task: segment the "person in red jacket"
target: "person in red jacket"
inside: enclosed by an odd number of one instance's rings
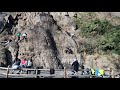
[[[27,64],[27,62],[26,58],[24,59],[22,59],[20,63],[20,69],[17,74],[21,74],[19,73],[22,72],[22,68],[26,68]]]
[[[24,59],[22,59],[20,64],[21,68],[25,68],[27,64],[27,62],[26,58]]]

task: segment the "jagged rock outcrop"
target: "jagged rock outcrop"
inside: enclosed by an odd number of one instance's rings
[[[72,61],[71,59],[77,58],[76,57],[75,53],[74,53],[71,55],[65,53],[66,46],[67,47],[69,47],[74,51],[72,52],[76,51],[75,43],[74,42],[70,36],[65,32],[61,30],[52,16],[52,15],[47,14],[43,13],[44,14],[40,14],[39,19],[40,19],[38,23],[35,26],[34,24],[34,28],[26,30],[25,32],[28,34],[28,41],[27,43],[23,42],[21,42],[19,43],[20,49],[19,53],[25,52],[24,49],[23,47],[26,47],[27,49],[28,51],[26,51],[26,52],[31,53],[33,53],[28,50],[31,47],[34,48],[33,54],[34,53],[35,54],[33,58],[34,58],[34,65],[37,66],[43,66],[45,68],[50,68],[55,67],[53,68],[63,67],[63,63],[67,62],[72,63]],[[68,60],[65,58],[68,57]]]
[[[10,60],[12,60],[12,56],[10,51],[6,49],[3,45],[0,45],[0,66],[4,67],[8,67],[6,66],[11,65],[12,61]]]
[[[8,59],[10,59],[10,61],[16,60],[15,59],[18,57],[19,47],[18,43],[17,43],[13,41],[9,43],[8,43],[5,48],[10,52],[12,57]],[[9,58],[9,55],[8,56]]]

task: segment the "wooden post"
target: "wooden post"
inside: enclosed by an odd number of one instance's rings
[[[26,72],[26,78],[28,75],[28,70],[26,70],[27,74]]]
[[[38,69],[36,69],[36,74],[35,78],[37,78],[38,73]]]
[[[116,78],[114,76],[114,70],[112,68],[112,78]]]
[[[9,71],[9,67],[11,66],[8,66],[6,74],[6,78],[8,78]]]
[[[114,73],[113,68],[110,68],[110,72],[111,78],[114,78]]]
[[[66,67],[64,67],[64,78],[67,78],[67,74]]]
[[[90,71],[90,78],[92,78],[92,73],[90,69],[89,73]]]
[[[110,76],[112,79],[112,68],[110,68]]]

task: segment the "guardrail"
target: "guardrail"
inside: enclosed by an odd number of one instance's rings
[[[38,71],[42,72],[40,71],[50,72],[50,69],[37,69],[27,68],[17,69],[13,69],[8,66],[8,68],[2,67],[0,67],[0,70],[6,71],[4,72],[6,73],[2,73],[0,72],[0,74],[5,75],[7,79],[9,76],[28,76],[29,78],[29,75],[31,75],[36,78],[38,77]],[[23,73],[23,71],[28,72],[26,71],[31,71],[35,72],[34,76],[33,74],[23,74],[24,73],[16,74],[12,74],[8,73],[12,70],[21,70]],[[62,69],[55,69],[55,71],[65,71]]]
[[[24,70],[25,72],[30,71],[34,71],[35,72],[34,76],[33,74],[27,74],[28,73],[24,74],[23,73],[17,74],[12,74],[8,73],[11,71],[9,70],[15,70],[13,69],[8,66],[8,68],[2,67],[0,67],[0,70],[4,70],[5,72],[6,73],[1,73],[0,71],[0,74],[5,75],[6,78],[9,78],[9,76],[22,76],[29,77],[29,75],[31,75],[31,76],[36,78],[40,75],[38,75],[38,71],[41,71],[39,72],[44,71],[46,72],[47,70],[50,74],[50,69],[37,69],[27,68],[23,68],[21,69],[22,73]],[[67,72],[72,70],[68,69],[64,68],[65,69],[55,69],[55,71],[62,71],[63,72],[63,76],[61,77],[67,78],[71,76],[75,76],[73,75],[68,75]],[[113,71],[114,73],[113,69],[109,69],[111,70],[105,70],[105,72],[108,71],[109,72],[109,76],[112,78],[115,78],[116,75],[114,75]],[[91,71],[84,69],[81,70],[79,70],[79,72],[82,71],[86,71],[84,72],[89,71],[90,73],[90,75],[80,75],[83,76],[89,76],[91,78],[96,75],[91,75]],[[17,69],[16,68],[16,70],[17,70]],[[119,76],[119,78],[120,78],[120,77]]]

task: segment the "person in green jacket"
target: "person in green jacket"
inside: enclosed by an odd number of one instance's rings
[[[18,43],[20,40],[21,33],[19,31],[17,35],[18,39]]]

